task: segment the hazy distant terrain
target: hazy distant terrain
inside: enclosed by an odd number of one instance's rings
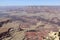
[[[43,40],[47,35],[50,31],[58,32],[60,28],[60,6],[8,6],[2,7],[1,5],[0,10],[0,40]],[[2,29],[3,29],[3,30],[2,31]],[[32,36],[31,37],[31,35],[32,35]],[[39,36],[38,37],[38,35],[39,35]],[[42,37],[41,38],[41,36],[42,36]]]

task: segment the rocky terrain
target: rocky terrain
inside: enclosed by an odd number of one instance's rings
[[[0,40],[43,40],[49,35],[50,31],[57,32],[59,31],[60,27],[60,6],[23,6],[25,7],[20,6],[16,7],[18,6],[14,6],[8,7],[10,6],[6,6],[4,7],[0,7]]]

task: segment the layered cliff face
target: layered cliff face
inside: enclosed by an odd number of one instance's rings
[[[1,14],[5,14],[7,15],[2,15],[2,17],[0,17],[0,40],[43,40],[48,36],[50,31],[57,32],[59,31],[60,27],[60,7],[55,6],[57,7],[49,6],[50,7],[44,6],[27,6],[23,7],[15,7],[17,8],[13,7],[8,7],[7,9],[7,7],[3,9],[0,9],[1,11],[0,12],[0,16]],[[6,9],[6,10],[5,11],[5,9]]]

